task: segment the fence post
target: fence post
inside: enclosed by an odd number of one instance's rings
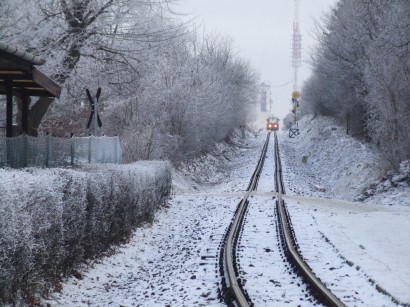
[[[5,165],[11,167],[13,167],[13,163],[12,156],[13,158],[12,149],[12,139],[8,137],[6,137],[6,161]]]
[[[117,149],[118,143],[118,138],[119,137],[115,136],[115,146],[114,151],[115,149],[114,155],[115,163],[118,164],[119,164],[118,161],[118,147]]]
[[[75,156],[75,146],[74,135],[75,134],[71,133],[71,164],[72,168],[74,166]]]
[[[91,163],[91,147],[92,149],[91,142],[91,133],[89,136],[89,146],[88,159],[88,163]]]
[[[23,133],[23,163],[23,167],[27,167],[28,165],[27,160],[28,162],[28,138],[27,134]]]
[[[51,159],[52,159],[51,144],[51,136],[49,132],[47,132],[46,137],[46,167],[49,168]]]

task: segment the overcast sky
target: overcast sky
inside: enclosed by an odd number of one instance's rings
[[[190,14],[185,19],[196,17],[196,23],[202,25],[201,29],[208,33],[215,32],[228,35],[232,38],[235,49],[243,59],[249,60],[252,66],[260,73],[262,81],[270,82],[272,90],[273,108],[273,114],[282,118],[290,111],[291,105],[290,101],[293,88],[292,83],[283,87],[277,87],[293,80],[292,59],[291,53],[294,12],[294,0],[180,0],[177,10],[182,13]],[[314,22],[334,6],[337,0],[300,0],[300,22],[302,37],[302,67],[299,78],[303,82],[309,75],[309,54],[315,42],[314,37]]]

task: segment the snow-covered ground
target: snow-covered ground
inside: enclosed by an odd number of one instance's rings
[[[385,173],[386,169],[381,166],[381,159],[372,147],[346,135],[343,129],[328,118],[318,117],[313,119],[306,117],[299,124],[301,134],[297,138],[289,139],[284,131],[280,138],[282,162],[286,170],[284,178],[287,183],[287,195],[295,195],[286,198],[302,254],[309,259],[314,270],[330,284],[339,271],[343,272],[346,263],[355,268],[358,273],[355,277],[349,276],[346,281],[340,274],[337,278],[338,287],[344,283],[351,285],[351,292],[353,296],[368,292],[367,288],[371,284],[388,293],[402,304],[410,304],[410,252],[408,236],[410,229],[410,185],[402,179],[409,176],[408,163],[403,163],[399,172],[390,172],[380,181],[374,182]],[[321,265],[317,265],[318,260],[327,258],[326,252],[329,248],[338,254],[341,260],[337,270],[331,265],[320,275]],[[356,300],[355,305],[381,306],[387,304],[378,298],[371,298],[361,303]],[[370,281],[368,286],[353,281],[361,277]],[[355,203],[341,200],[353,200],[364,199],[366,203]],[[369,198],[358,195],[371,189]],[[316,237],[319,243],[315,243],[316,248],[312,248],[312,240]]]
[[[376,180],[385,170],[379,171],[379,159],[370,148],[345,135],[343,130],[327,119],[317,119],[312,122],[306,120],[300,124],[301,134],[296,139],[289,139],[286,131],[279,134],[288,205],[300,250],[317,274],[349,306],[394,306],[393,298],[378,291],[383,290],[403,304],[410,304],[410,252],[407,236],[410,231],[410,206],[406,205],[409,188],[402,184],[395,193],[394,203],[384,194],[368,199],[366,203],[355,203],[336,199],[353,200],[363,189]],[[220,279],[217,264],[218,247],[237,204],[243,195],[258,158],[265,135],[256,138],[250,137],[246,142],[238,143],[236,149],[220,146],[218,158],[210,157],[174,173],[174,195],[167,207],[160,210],[153,223],[137,230],[129,243],[117,249],[116,255],[95,261],[81,271],[83,280],[72,277],[63,282],[63,291],[52,293],[50,300],[43,301],[53,306],[222,306],[217,297]],[[256,249],[265,249],[265,253],[258,260],[266,273],[263,278],[250,277],[251,272],[258,272],[257,263],[240,262],[242,266],[247,268],[247,284],[258,306],[275,306],[286,305],[295,294],[291,286],[285,286],[286,282],[276,280],[267,282],[272,271],[284,272],[277,268],[268,269],[273,263],[266,254],[266,249],[277,249],[276,243],[263,240],[247,246],[250,236],[244,232],[241,243],[250,260],[257,254]],[[256,211],[247,218],[249,228],[264,233],[264,238],[275,238],[271,219],[273,215],[263,206],[272,206],[273,190],[273,175],[267,170],[273,166],[267,163],[262,180],[253,196]],[[264,295],[281,286],[282,301],[264,300]],[[193,181],[186,175],[194,170],[196,180],[202,177],[215,178],[212,174],[217,174],[217,180],[209,180],[204,184]],[[297,305],[312,306],[314,302],[297,300]],[[376,197],[382,200],[380,205],[375,201]],[[252,288],[251,283],[257,281],[258,285]]]
[[[195,164],[185,168],[180,172],[175,171],[174,195],[168,206],[159,211],[153,223],[137,230],[129,243],[118,249],[114,256],[92,262],[82,272],[83,280],[72,277],[65,281],[61,293],[56,292],[51,295],[51,299],[43,302],[56,306],[224,306],[219,302],[217,289],[220,278],[217,266],[218,248],[238,202],[242,198],[260,153],[262,143],[265,137],[255,138],[252,135],[246,143],[240,143],[235,150],[223,145],[218,152],[219,158],[211,156],[202,159]],[[183,174],[194,168],[197,174],[210,179],[204,184],[194,182]],[[221,181],[218,185],[215,179],[216,175]]]
[[[289,210],[301,252],[315,273],[328,285],[330,289],[348,305],[361,306],[388,306],[392,305],[390,296],[383,295],[374,290],[376,285],[388,293],[399,302],[408,304],[410,300],[410,262],[408,242],[408,234],[410,230],[410,210],[376,205],[352,203],[346,201],[287,196],[285,200]]]

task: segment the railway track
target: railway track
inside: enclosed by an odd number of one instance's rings
[[[236,261],[236,252],[237,242],[245,213],[249,202],[248,199],[252,191],[255,190],[262,170],[270,138],[270,131],[268,134],[255,170],[252,176],[245,195],[243,199],[239,203],[234,215],[234,217],[230,225],[229,225],[227,234],[224,240],[224,244],[221,249],[220,260],[221,275],[225,276],[222,281],[222,285],[223,289],[226,289],[222,295],[227,303],[233,299],[240,306],[250,306],[251,302],[237,275],[238,275],[238,271]]]
[[[282,169],[281,165],[277,135],[275,133],[275,162],[276,160],[275,181],[276,191],[278,195],[276,203],[277,210],[279,217],[280,231],[282,235],[284,245],[284,249],[288,257],[308,284],[310,285],[316,295],[318,296],[319,300],[328,306],[345,306],[333,293],[328,290],[324,284],[318,279],[310,268],[302,258],[296,248],[296,244],[291,227],[290,218],[286,211],[286,207],[281,195],[285,194],[285,193],[282,175]]]
[[[239,203],[221,246],[220,253],[220,271],[222,278],[222,291],[221,296],[228,305],[243,306],[253,306],[252,301],[247,292],[238,273],[239,271],[236,258],[238,241],[247,210],[251,193],[256,189],[263,167],[271,135],[269,132],[268,134],[255,170],[253,174],[244,197]],[[282,241],[283,249],[288,260],[292,265],[297,273],[302,276],[304,281],[309,285],[312,292],[319,301],[328,306],[346,306],[333,294],[326,287],[315,275],[297,251],[289,217],[282,196],[285,192],[282,176],[282,171],[279,153],[279,149],[277,136],[275,131],[274,135],[275,159],[275,184],[277,196],[276,199],[276,207],[278,219],[279,231]]]

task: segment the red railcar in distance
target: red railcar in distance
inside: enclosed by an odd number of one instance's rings
[[[267,130],[274,131],[278,131],[279,129],[279,124],[276,122],[268,122],[267,125]]]

